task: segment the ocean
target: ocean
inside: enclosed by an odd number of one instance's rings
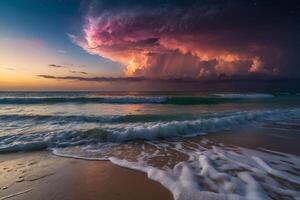
[[[257,135],[273,133],[280,139],[275,142],[280,146],[290,146],[283,138],[288,137],[293,140],[299,139],[300,129],[300,93],[203,93],[191,92],[187,93],[173,92],[0,92],[0,154],[18,152],[38,151],[47,149],[57,156],[71,157],[90,160],[108,160],[117,165],[147,173],[149,178],[158,182],[171,191],[175,199],[276,199],[280,198],[293,199],[300,198],[300,149],[296,144],[289,152],[265,148],[261,148],[256,145],[240,145],[239,142],[245,137],[244,132]],[[213,138],[225,134],[230,134],[235,141],[233,145]],[[272,140],[263,141],[267,146]]]

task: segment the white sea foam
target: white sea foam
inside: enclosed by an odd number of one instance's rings
[[[164,121],[137,123],[83,123],[79,124],[75,122],[65,124],[48,122],[40,124],[25,124],[20,127],[20,130],[11,124],[12,128],[7,129],[7,134],[3,136],[0,135],[0,152],[30,151],[50,147],[63,147],[80,145],[93,143],[108,142],[119,142],[139,140],[154,140],[159,138],[182,137],[190,137],[225,130],[229,130],[244,125],[249,125],[255,123],[262,123],[268,121],[273,121],[285,119],[290,119],[294,117],[299,117],[300,114],[299,109],[287,109],[285,110],[261,111],[252,111],[225,113],[221,113],[217,115],[213,115],[208,117],[200,117],[196,119],[181,121]]]
[[[253,99],[268,98],[272,98],[275,96],[271,94],[257,93],[243,93],[245,94],[241,93],[223,93],[221,94],[214,94],[214,96],[225,98],[232,99]]]
[[[261,200],[273,198],[279,199],[286,198],[296,199],[300,194],[297,189],[300,184],[300,176],[299,172],[300,160],[298,156],[287,154],[274,153],[268,150],[260,151],[237,147],[232,146],[228,147],[204,139],[198,142],[180,141],[172,141],[146,142],[135,149],[135,145],[126,144],[123,148],[111,146],[111,152],[98,146],[94,147],[94,152],[91,146],[87,149],[82,148],[78,151],[73,151],[73,157],[81,153],[80,158],[86,159],[96,158],[88,154],[98,152],[98,158],[104,158],[109,160],[114,164],[147,173],[149,178],[158,182],[172,192],[175,200],[220,199],[234,199]],[[174,157],[178,157],[179,153],[187,156],[187,159],[179,159],[170,166],[168,164]],[[58,155],[72,156],[72,150],[65,154],[63,150],[57,148],[54,152]],[[154,159],[158,159],[159,164],[155,164]],[[120,154],[115,152],[126,152]],[[161,158],[165,159],[163,162]]]
[[[287,119],[299,116],[299,109],[293,109],[291,110],[257,111],[240,112],[230,113],[222,116],[215,116],[207,118],[202,118],[194,120],[181,121],[159,122],[118,124],[103,125],[102,129],[108,132],[106,139],[111,142],[119,142],[131,140],[135,140],[142,139],[151,140],[159,138],[178,137],[190,137],[223,130],[228,130],[232,129],[236,127],[255,122],[261,122],[267,120],[271,120]]]
[[[105,97],[107,98],[103,98],[103,103],[161,103],[166,102],[167,98],[165,97]]]

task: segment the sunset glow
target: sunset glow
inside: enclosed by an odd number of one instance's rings
[[[92,90],[103,89],[109,85],[119,88],[118,83],[102,83],[113,78],[117,80],[135,80],[127,77],[149,80],[176,80],[180,79],[186,81],[250,79],[294,79],[300,76],[298,68],[299,62],[297,54],[299,45],[295,43],[299,38],[299,28],[297,24],[299,17],[290,7],[279,4],[264,3],[257,5],[250,2],[228,1],[213,3],[197,1],[192,1],[188,3],[167,1],[163,2],[144,2],[130,1],[126,3],[115,4],[105,0],[97,1],[92,0],[81,4],[72,4],[65,1],[59,9],[55,3],[40,3],[32,7],[21,3],[19,8],[4,2],[1,17],[2,24],[0,35],[0,73],[0,90],[19,89],[63,89],[83,89]],[[17,18],[18,11],[23,5],[26,12],[32,12],[41,17],[35,17],[24,12],[23,20],[9,20]],[[69,11],[64,14],[65,20],[60,20],[61,16],[57,15],[43,17],[48,8],[63,15],[64,9]],[[139,84],[133,88],[139,88]]]
[[[0,199],[39,200],[117,200],[265,200],[300,199],[300,4],[300,0],[0,0]]]

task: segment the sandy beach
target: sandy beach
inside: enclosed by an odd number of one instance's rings
[[[116,166],[107,161],[88,161],[76,159],[59,157],[53,155],[47,151],[27,153],[18,153],[1,155],[0,160],[0,199],[29,199],[34,200],[47,199],[76,199],[87,199],[91,200],[96,199],[104,199],[108,200],[127,199],[137,200],[142,199],[172,199],[172,195],[158,183],[148,179],[146,174]]]
[[[158,199],[166,200],[173,199],[172,194],[160,184],[147,178],[145,173],[140,172],[120,167],[107,161],[90,161],[78,159],[55,156],[50,151],[35,151],[37,152],[4,154],[0,158],[0,199],[30,199],[34,200],[43,199],[104,199],[108,200],[125,199]],[[265,149],[299,155],[300,149],[297,143],[300,135],[296,132],[292,132],[283,134],[278,130],[267,131],[262,129],[255,132],[244,129],[237,132],[225,132],[191,139],[195,141],[205,138],[215,142],[222,143],[226,145],[237,145],[248,148],[255,149]]]
[[[208,139],[213,141],[217,143],[222,143],[226,145],[232,145],[252,149],[258,149],[256,150],[266,149],[279,152],[291,154],[299,156],[300,154],[300,148],[299,144],[300,138],[300,130],[286,130],[274,129],[262,128],[256,129],[245,127],[246,128],[239,129],[235,131],[229,131],[221,133],[211,134],[204,136]]]

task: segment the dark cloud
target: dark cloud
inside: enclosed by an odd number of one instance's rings
[[[84,71],[70,70],[69,71],[70,73],[75,74],[79,74],[88,75],[88,73]],[[48,66],[56,68],[70,68],[68,67],[63,65],[49,64]],[[69,64],[69,65],[74,66],[73,64]],[[84,67],[86,66],[82,66],[80,67]]]
[[[213,78],[221,75],[232,76],[243,76],[257,74],[265,74],[265,76],[300,76],[299,68],[300,36],[300,19],[298,1],[279,1],[275,0],[265,1],[241,1],[235,0],[209,1],[205,0],[177,1],[165,0],[139,1],[135,0],[113,1],[104,0],[102,1],[94,1],[90,4],[83,30],[83,37],[70,35],[73,41],[90,53],[95,54],[122,63],[128,76],[142,76],[156,78],[162,78],[166,77],[179,78],[189,77],[195,79],[207,77]]]
[[[1,67],[0,65],[0,68],[7,70],[8,70],[12,71],[17,69],[10,67]]]
[[[43,75],[38,75],[38,77],[49,79],[62,80],[67,80],[84,81],[101,82],[107,82],[124,81],[133,82],[149,80],[147,78],[141,77],[90,77],[72,76],[61,76]]]
[[[48,66],[56,68],[65,68],[67,66],[53,64],[49,64]]]
[[[177,78],[169,76],[170,77],[147,77],[143,76],[125,77],[96,77],[68,76],[64,76],[42,75],[37,75],[38,77],[47,79],[64,80],[80,81],[93,82],[154,82],[158,83],[156,82],[185,83],[195,83],[205,81],[240,81],[246,81],[244,82],[251,81],[273,81],[275,80],[280,81],[285,80],[289,80],[289,78],[287,77],[278,77],[274,80],[272,76],[267,77],[263,74],[255,74],[250,76],[246,75],[236,75],[228,76],[225,74],[220,74],[219,76],[214,79],[206,79],[190,77],[183,77]],[[295,79],[295,80],[299,81],[300,79]]]
[[[88,73],[83,71],[70,70],[69,72],[75,74],[81,74],[88,75]]]
[[[8,68],[4,68],[4,69],[12,71],[17,70],[15,68],[7,67]]]

